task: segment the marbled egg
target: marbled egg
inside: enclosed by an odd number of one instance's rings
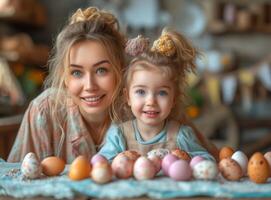
[[[239,164],[242,170],[243,174],[244,177],[247,173],[247,171],[248,160],[247,156],[241,151],[237,151],[230,157],[234,160]]]
[[[164,175],[168,176],[168,171],[171,164],[180,159],[174,155],[170,154],[167,154],[162,160],[162,170],[164,174]]]
[[[134,165],[133,172],[134,177],[138,180],[142,180],[151,179],[155,176],[156,172],[156,169],[154,165],[151,160],[150,160],[146,157],[145,156],[141,156],[136,160]]]
[[[31,152],[27,154],[26,155],[23,160],[21,166],[21,172],[24,177],[30,179],[35,179],[40,177],[41,175],[41,171],[42,171],[40,163],[37,157],[34,153]]]
[[[157,174],[161,169],[161,165],[162,161],[160,157],[153,155],[151,155],[147,157],[149,158],[147,159],[151,160],[155,167],[156,171]]]
[[[133,174],[133,172],[134,162],[136,162],[125,155],[126,154],[120,153],[113,159],[112,164],[112,169],[115,176],[120,179],[126,179],[132,176]]]
[[[195,156],[191,159],[190,163],[190,167],[192,168],[198,163],[204,160],[206,160],[201,156]]]
[[[264,156],[268,163],[270,168],[270,177],[271,175],[271,151],[267,152],[264,154]]]
[[[108,162],[108,161],[103,155],[99,154],[96,154],[91,158],[90,162],[93,166],[94,164],[100,162],[98,163],[103,162],[109,163]]]
[[[84,156],[80,155],[82,156],[79,156],[71,163],[69,171],[69,178],[76,181],[85,179],[90,177],[91,167],[89,160]]]
[[[265,183],[267,180],[270,174],[270,167],[267,161],[261,152],[257,152],[253,154],[249,160],[248,165],[248,175],[251,181],[255,182],[256,183]]]
[[[178,160],[176,161],[170,165],[168,172],[170,178],[177,181],[187,181],[191,179],[192,175],[192,170],[189,164],[186,160]]]
[[[241,167],[236,161],[230,158],[223,158],[219,163],[219,170],[224,178],[231,181],[239,181],[243,174]]]
[[[161,158],[159,159],[163,159],[166,155],[170,153],[171,152],[167,149],[161,148],[157,148],[159,149],[154,149],[148,152],[147,155],[148,156],[157,156]]]
[[[216,178],[218,174],[218,170],[217,165],[216,163],[210,160],[203,160],[194,165],[193,170],[193,175],[195,179],[210,180],[212,180]]]
[[[105,162],[97,162],[93,167],[91,173],[91,178],[97,183],[103,184],[111,181],[113,176],[112,168],[111,167],[109,163]]]

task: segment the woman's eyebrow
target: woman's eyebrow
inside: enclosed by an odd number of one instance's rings
[[[93,67],[96,67],[102,64],[106,63],[110,64],[111,63],[107,60],[102,60],[98,62],[94,64],[93,63]],[[80,65],[76,64],[70,64],[71,67],[82,68],[84,68]]]

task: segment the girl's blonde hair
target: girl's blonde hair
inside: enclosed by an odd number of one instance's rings
[[[183,35],[173,30],[168,29],[164,28],[161,35],[158,40],[155,41],[151,49],[146,47],[146,39],[138,37],[136,41],[128,42],[129,47],[125,47],[128,54],[133,55],[137,54],[135,58],[131,61],[126,70],[124,74],[124,88],[128,89],[134,72],[140,70],[150,70],[157,69],[169,77],[169,80],[173,81],[175,88],[175,104],[171,112],[169,118],[180,119],[182,112],[182,107],[183,101],[185,94],[184,90],[186,85],[186,73],[189,71],[194,71],[195,67],[195,59],[197,54],[197,50],[193,47]],[[128,113],[128,118],[132,117],[131,109],[128,106],[124,97],[123,98],[123,106],[125,110],[124,112]],[[139,49],[144,50],[140,53]]]
[[[114,15],[106,11],[100,10],[94,7],[90,7],[85,9],[78,9],[71,17],[68,24],[64,27],[57,37],[48,63],[49,67],[49,74],[45,81],[45,88],[53,88],[56,90],[54,98],[54,105],[51,110],[52,117],[56,118],[60,110],[65,111],[63,105],[67,105],[69,97],[67,92],[65,89],[65,80],[67,71],[69,64],[69,55],[71,47],[77,43],[89,40],[97,41],[102,45],[107,52],[111,63],[112,64],[116,82],[115,90],[112,97],[112,104],[109,109],[109,115],[112,120],[116,118],[116,97],[119,95],[122,75],[122,70],[125,64],[124,52],[125,42],[125,37],[120,33],[118,20],[116,19]]]

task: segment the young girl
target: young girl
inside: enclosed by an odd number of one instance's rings
[[[8,159],[9,162],[16,162],[21,161],[28,152],[35,152],[40,160],[48,156],[58,156],[64,159],[67,163],[71,163],[78,155],[84,155],[89,157],[96,153],[97,147],[101,144],[105,132],[110,125],[112,117],[115,115],[115,108],[116,98],[119,94],[120,82],[122,76],[121,72],[124,65],[124,55],[125,39],[120,32],[117,19],[111,13],[92,7],[83,10],[79,9],[72,15],[68,23],[57,37],[56,42],[49,65],[49,75],[45,83],[47,89],[31,102],[25,113],[18,135]]]
[[[107,134],[105,143],[99,153],[111,160],[119,153],[126,150],[134,150],[138,152],[142,155],[146,155],[150,150],[158,148],[164,148],[171,150],[179,148],[188,152],[191,156],[200,155],[208,159],[214,159],[199,143],[191,128],[179,122],[181,115],[181,110],[182,100],[184,96],[184,89],[186,76],[186,72],[195,68],[194,62],[196,54],[196,50],[189,44],[183,36],[176,32],[164,29],[159,39],[155,41],[151,50],[147,49],[143,38],[138,37],[135,41],[129,42],[127,48],[131,55],[141,54],[133,59],[127,69],[125,75],[125,84],[124,93],[126,97],[126,101],[132,113],[133,119],[119,125],[112,125]]]

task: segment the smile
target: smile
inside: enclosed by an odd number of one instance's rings
[[[158,116],[159,112],[151,111],[143,111],[143,113],[144,113],[146,117],[150,118],[154,118]]]
[[[101,95],[101,96],[90,97],[80,98],[87,103],[93,105],[91,104],[96,104],[100,102],[101,101],[104,96],[105,98],[105,95]]]

